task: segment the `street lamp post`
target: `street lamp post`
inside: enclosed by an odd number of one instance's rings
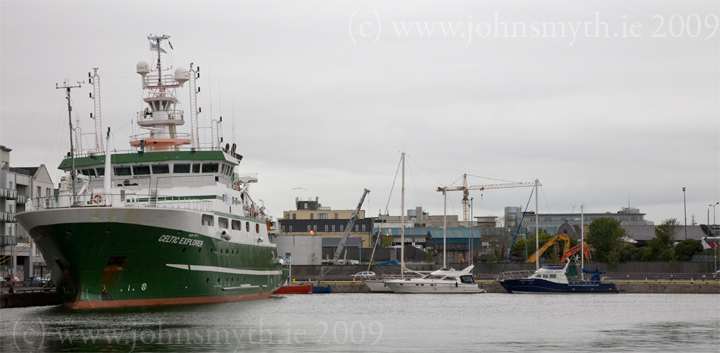
[[[471,196],[470,202],[471,206],[470,235],[471,233],[470,244],[470,265],[474,265],[474,240],[473,225],[474,221],[473,214],[473,199]]]
[[[715,232],[716,223],[715,220],[715,208],[719,203],[720,205],[720,201],[713,204],[708,205],[713,207],[713,225],[711,228],[711,234],[715,237],[717,237],[717,234]],[[718,262],[717,260],[718,246],[715,246],[714,251],[714,261],[715,271],[717,274],[717,268]],[[708,224],[709,222],[709,216],[708,218]]]
[[[684,217],[685,223],[684,221],[685,236],[685,240],[687,240],[687,225],[686,206],[686,196],[685,198],[686,191],[686,187],[683,187],[682,190],[683,190],[684,204]]]

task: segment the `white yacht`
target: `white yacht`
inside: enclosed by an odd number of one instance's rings
[[[409,278],[394,280],[387,280],[384,282],[394,293],[441,294],[459,294],[486,293],[486,291],[479,288],[472,274],[472,270],[475,266],[470,266],[461,271],[457,271],[453,269],[442,268],[429,274],[421,278]]]

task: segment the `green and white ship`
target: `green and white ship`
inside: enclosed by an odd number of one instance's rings
[[[125,153],[110,153],[110,133],[104,142],[99,125],[99,78],[96,71],[91,81],[95,89],[96,148],[83,156],[66,158],[58,167],[67,173],[61,179],[58,197],[30,200],[26,206],[27,211],[17,215],[18,221],[31,235],[52,271],[53,280],[66,305],[77,309],[226,302],[268,298],[284,281],[287,275],[275,245],[270,242],[268,232],[271,227],[271,217],[249,195],[249,185],[258,181],[255,174],[239,174],[234,171],[242,159],[233,146],[223,145],[218,121],[212,127],[212,143],[202,146],[199,142],[195,80],[200,76],[191,63],[190,70],[179,68],[174,71],[167,64],[165,45],[169,36],[150,36],[153,67],[141,60],[136,71],[141,75],[147,108],[137,114],[137,123],[149,133],[131,137],[130,145],[135,150]],[[176,108],[178,87],[189,84],[191,134],[177,133],[175,128],[185,123],[184,113]],[[103,152],[102,142],[107,143],[107,153]]]

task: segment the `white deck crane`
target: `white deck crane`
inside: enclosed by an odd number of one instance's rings
[[[438,187],[437,192],[450,191],[463,191],[463,197],[462,201],[463,207],[463,221],[469,221],[469,191],[472,190],[500,189],[501,188],[530,187],[536,187],[536,182],[521,182],[497,184],[477,185],[467,186],[467,174],[463,174],[463,185],[454,187]],[[537,186],[543,186],[539,182]]]
[[[342,252],[345,248],[348,239],[353,226],[359,215],[360,210],[366,196],[371,190],[365,189],[364,188],[364,192],[358,204],[356,209],[352,215],[346,227],[335,252],[332,260],[328,265],[332,265],[336,264]],[[322,266],[320,274],[318,278],[317,284],[320,285],[324,279],[324,276],[333,268],[329,266]],[[343,262],[344,265],[347,262]]]

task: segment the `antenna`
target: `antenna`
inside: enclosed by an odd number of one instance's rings
[[[93,99],[94,107],[94,115],[91,115],[91,118],[95,120],[95,153],[100,154],[104,152],[104,149],[102,135],[101,116],[100,93],[100,78],[97,72],[98,68],[93,68],[95,74],[91,77],[89,72],[88,74],[89,78],[88,81],[93,87],[93,93],[91,97]]]
[[[70,143],[71,165],[71,175],[73,195],[72,200],[72,204],[75,205],[76,203],[76,195],[75,180],[76,176],[74,156],[74,149],[72,133],[73,132],[72,121],[71,93],[71,88],[80,88],[82,84],[82,81],[77,81],[78,85],[76,86],[69,86],[69,79],[65,79],[61,88],[56,82],[56,89],[66,89],[66,97],[68,106],[68,110],[70,133]]]

